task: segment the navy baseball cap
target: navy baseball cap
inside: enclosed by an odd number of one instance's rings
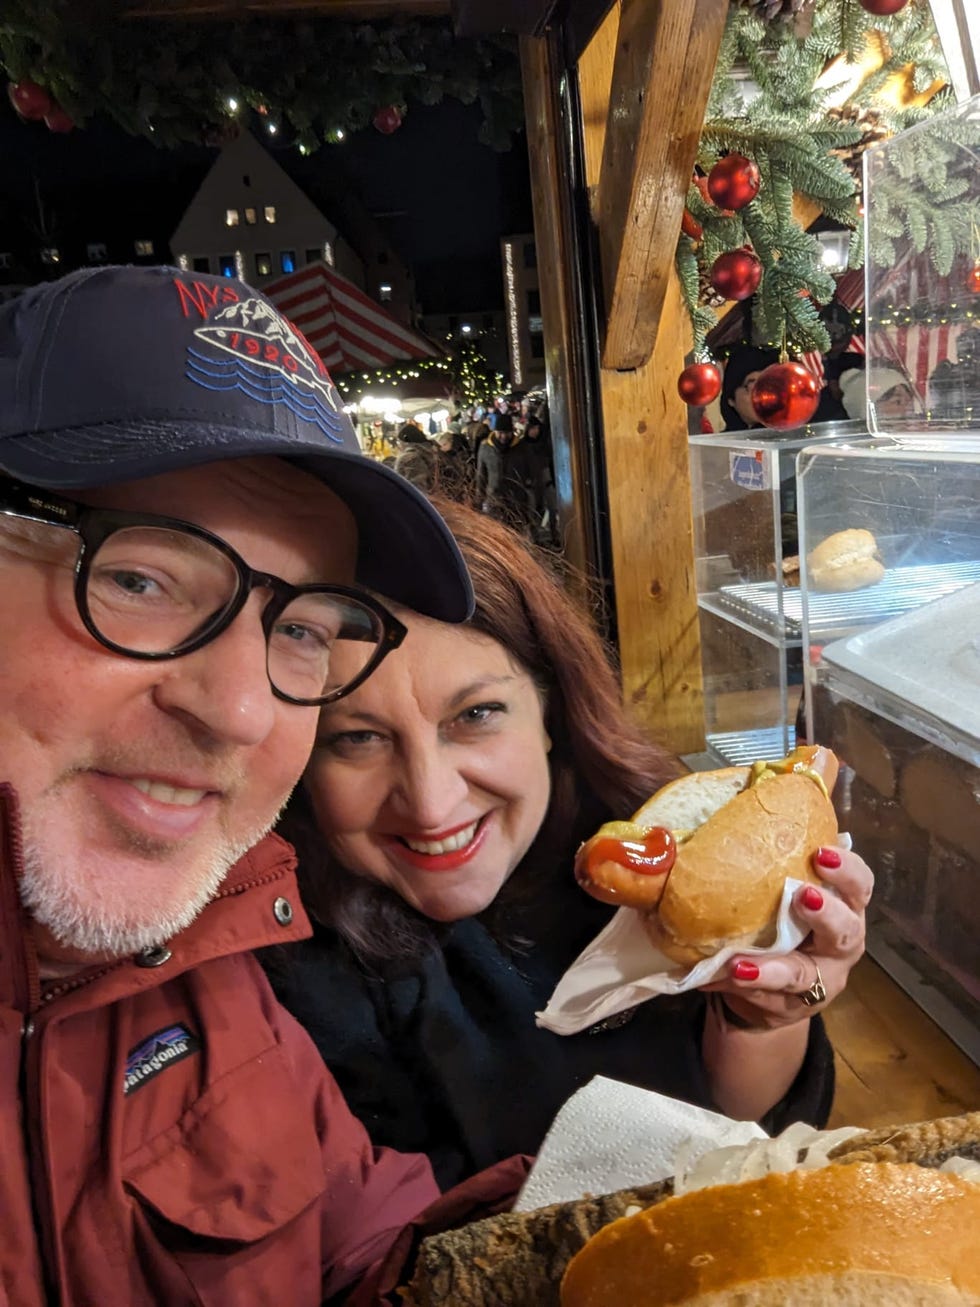
[[[111,484],[227,459],[264,455],[282,457],[315,475],[340,497],[356,519],[359,535],[358,581],[400,603],[440,620],[460,622],[472,614],[473,594],[467,570],[451,533],[425,497],[397,473],[364,455],[331,377],[304,337],[265,296],[238,280],[164,267],[104,267],[83,270],[27,291],[0,307],[0,470],[39,487],[67,491]]]

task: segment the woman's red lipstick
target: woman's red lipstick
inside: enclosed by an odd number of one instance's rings
[[[450,872],[460,869],[474,857],[484,843],[489,825],[489,814],[479,819],[473,838],[465,845],[453,851],[435,854],[426,854],[410,848],[404,841],[404,837],[389,836],[389,845],[399,859],[420,870],[434,872]],[[418,837],[416,842],[435,843],[445,839],[472,824],[466,823],[436,836]]]

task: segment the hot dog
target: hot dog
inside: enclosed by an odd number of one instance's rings
[[[838,761],[828,749],[805,745],[782,760],[692,774],[669,784],[647,801],[629,822],[608,822],[579,849],[574,867],[577,880],[586,891],[605,902],[638,910],[655,945],[671,959],[689,966],[725,947],[763,946],[772,938],[785,878],[817,880],[810,861],[816,849],[837,839],[837,822],[829,796],[837,776]]]

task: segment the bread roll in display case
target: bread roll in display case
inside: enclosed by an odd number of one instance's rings
[[[802,694],[802,611],[797,562],[796,457],[803,446],[862,436],[866,428],[855,422],[819,424],[782,433],[765,429],[691,435],[690,452],[695,531],[695,551],[705,704],[706,748],[713,766],[782,757],[793,747]]]
[[[980,1065],[980,434],[882,438],[804,449],[798,457],[798,481],[803,639],[806,650],[807,737],[834,748],[845,765],[836,799],[842,826],[876,873],[877,885],[869,916],[869,951]],[[877,568],[849,572],[858,555],[868,556],[870,541]],[[822,561],[837,550],[838,575],[813,565],[815,550]]]

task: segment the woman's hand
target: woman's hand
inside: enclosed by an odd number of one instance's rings
[[[764,1029],[779,1029],[803,1021],[823,1010],[844,989],[849,972],[864,952],[866,907],[871,897],[874,881],[870,867],[855,853],[834,847],[818,849],[813,859],[814,871],[838,893],[827,893],[811,883],[797,890],[792,904],[796,917],[811,932],[799,948],[789,954],[734,957],[728,965],[728,978],[704,986],[705,990],[724,994],[724,1004],[734,1015],[736,1023]]]

